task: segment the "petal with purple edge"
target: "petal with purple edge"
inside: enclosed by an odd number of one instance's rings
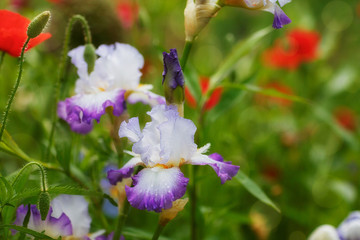
[[[120,182],[125,178],[129,178],[133,172],[135,166],[142,164],[144,164],[143,163],[140,158],[141,157],[135,157],[131,159],[120,169],[116,170],[109,170],[107,173],[107,177],[109,181],[112,185],[116,185],[118,183],[116,182]]]
[[[168,209],[172,207],[172,202],[180,198],[185,194],[187,185],[189,180],[184,176],[180,169],[176,167],[165,169],[158,167],[146,168],[142,170],[136,175],[133,177],[134,185],[133,187],[126,186],[126,192],[128,200],[133,207],[144,210],[159,212],[163,209]]]
[[[341,240],[356,240],[360,239],[360,211],[354,211],[342,222],[338,228],[338,233]]]
[[[58,113],[59,117],[68,122],[72,130],[79,133],[85,134],[92,130],[92,120],[99,122],[102,115],[104,114],[107,107],[113,107],[113,114],[116,116],[120,116],[126,107],[124,97],[125,90],[118,89],[110,92],[101,92],[94,94],[84,94],[76,95],[63,101],[58,103]]]
[[[173,89],[174,89],[178,86],[183,87],[185,82],[184,83],[184,78],[181,67],[179,62],[177,53],[176,49],[170,49],[170,53],[163,52],[163,56],[164,70],[162,76],[163,74],[163,79],[162,83],[164,84],[165,81],[168,81],[168,85]]]
[[[222,156],[219,154],[215,153],[208,156],[201,154],[201,151],[198,151],[191,159],[190,161],[187,161],[187,163],[195,165],[208,165],[212,167],[215,171],[220,179],[222,184],[224,184],[227,180],[231,180],[237,173],[238,172],[240,167],[235,165],[232,165],[230,161],[226,162],[224,162]]]
[[[274,15],[273,28],[278,29],[282,28],[283,26],[288,24],[291,23],[291,20],[278,5],[275,4],[274,9]]]

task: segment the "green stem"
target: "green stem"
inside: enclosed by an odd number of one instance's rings
[[[28,210],[23,222],[23,227],[27,228],[31,214],[31,208],[29,203],[28,205]],[[21,232],[20,236],[18,240],[24,240],[26,236],[26,234],[22,232]]]
[[[126,111],[122,113],[119,117],[114,116],[112,112],[111,111],[107,111],[109,117],[112,124],[112,129],[110,130],[111,134],[110,134],[114,144],[118,157],[118,167],[120,168],[123,166],[124,162],[124,149],[126,146],[126,142],[122,141],[119,136],[118,134],[121,123],[129,119],[129,115]]]
[[[1,126],[0,135],[0,142],[5,129],[5,128],[8,115],[17,90],[19,86],[22,74],[23,65],[24,59],[24,54],[26,47],[30,40],[28,37],[25,43],[22,48],[20,58],[19,71],[18,76],[16,82],[9,99],[5,110],[4,115]]]
[[[152,240],[158,240],[158,239],[160,236],[162,232],[165,227],[166,226],[164,226],[159,223],[157,226],[157,227],[153,235]]]
[[[126,200],[125,199],[124,205],[121,212],[118,217],[116,225],[116,228],[114,233],[113,240],[119,240],[120,237],[123,229],[124,224],[128,215],[130,208],[130,203]]]
[[[87,20],[83,16],[79,15],[74,15],[70,19],[65,32],[65,36],[64,45],[61,57],[59,68],[59,74],[54,86],[54,104],[52,108],[52,124],[49,139],[49,143],[45,155],[45,159],[49,159],[50,155],[51,148],[53,143],[53,138],[54,138],[57,120],[57,104],[59,100],[60,90],[60,86],[62,82],[64,82],[65,69],[67,64],[67,56],[69,49],[69,45],[71,38],[71,32],[75,23],[80,22],[82,26],[83,30],[85,43],[87,44],[92,42],[91,32]]]
[[[5,56],[5,51],[1,51],[0,58],[0,70]]]
[[[182,57],[180,61],[180,64],[183,71],[184,71],[189,55],[192,48],[193,42],[194,41],[187,41],[185,42],[185,46],[184,48]]]
[[[196,191],[196,175],[195,168],[193,165],[189,165],[189,173],[190,177],[189,192],[190,204],[191,204],[190,209],[190,213],[191,233],[191,238],[192,240],[196,240],[197,238],[197,230],[196,211],[197,200]]]
[[[42,165],[36,162],[31,162],[27,164],[19,171],[19,172],[16,176],[14,180],[13,181],[12,186],[14,186],[14,185],[25,169],[29,167],[30,166],[35,165],[39,168],[41,176],[41,179],[42,191],[47,191],[47,180],[46,176],[45,171]]]

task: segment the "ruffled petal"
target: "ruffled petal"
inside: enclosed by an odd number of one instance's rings
[[[84,59],[84,54],[85,46],[80,46],[76,48],[75,48],[70,51],[69,50],[68,56],[70,57],[71,61],[71,63],[75,65],[77,69],[77,72],[80,78],[82,79],[86,79],[88,76],[87,64],[85,60]]]
[[[232,165],[230,161],[226,162],[225,163],[221,155],[217,153],[212,154],[208,156],[201,154],[205,151],[206,151],[209,145],[206,145],[206,146],[198,150],[198,152],[192,157],[190,161],[187,161],[187,163],[195,165],[208,165],[212,167],[215,171],[221,180],[221,183],[224,184],[227,180],[231,180],[237,173],[240,167],[235,165]]]
[[[73,231],[73,236],[78,237],[84,237],[89,233],[91,221],[91,218],[88,211],[88,203],[83,196],[69,195],[60,195],[52,200],[51,205],[53,209],[52,216],[56,218],[64,214],[70,219]]]
[[[134,185],[133,187],[126,186],[126,192],[128,200],[133,207],[144,210],[159,212],[163,209],[168,209],[172,207],[172,202],[180,198],[185,194],[187,185],[189,180],[184,176],[180,169],[176,167],[165,169],[158,167],[146,168],[142,170],[136,175],[133,177]]]
[[[330,240],[340,240],[340,238],[339,238],[336,230],[333,226],[329,225],[322,225],[313,231],[313,232],[308,239],[311,240],[325,240],[323,239]]]
[[[182,118],[176,115],[174,115],[164,122],[158,126],[160,133],[160,147],[161,151],[160,153],[161,163],[166,163],[169,165],[179,166],[181,159],[189,159],[195,154],[197,150],[197,146],[194,142],[194,135],[196,131],[196,127],[194,123],[190,120]]]
[[[142,135],[139,124],[139,120],[138,117],[136,117],[128,120],[128,122],[124,121],[121,124],[119,130],[119,138],[126,137],[132,142],[138,142],[142,137]]]
[[[140,70],[144,65],[144,60],[143,56],[139,53],[137,49],[132,46],[127,44],[115,43],[115,45],[102,45],[95,51],[100,57],[96,62],[94,71],[98,73],[101,78],[107,79],[113,83],[115,88],[127,89],[128,90],[132,89],[136,89],[140,82],[140,78],[142,74]]]
[[[124,99],[124,90],[119,89],[109,92],[102,92],[95,94],[86,94],[76,95],[63,101],[58,103],[58,116],[69,123],[73,131],[84,134],[88,133],[92,127],[92,120],[95,119],[98,123],[102,115],[104,114],[107,107],[113,107],[113,114],[116,116],[120,116],[126,107]]]
[[[116,182],[120,182],[125,178],[129,178],[133,172],[135,166],[142,164],[141,158],[138,156],[136,156],[128,161],[121,169],[115,170],[109,170],[107,173],[107,177],[109,181],[112,185],[116,185],[118,183]]]

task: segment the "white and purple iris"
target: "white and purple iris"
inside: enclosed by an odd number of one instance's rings
[[[174,201],[180,198],[185,194],[187,185],[189,181],[180,170],[180,167],[185,164],[200,165],[210,165],[215,171],[220,178],[222,183],[230,179],[237,174],[239,167],[231,164],[231,162],[224,162],[222,157],[219,154],[215,153],[208,156],[204,154],[209,148],[210,144],[198,149],[194,141],[194,135],[196,131],[196,127],[192,121],[184,118],[180,117],[175,106],[161,105],[157,105],[148,113],[152,120],[146,124],[141,132],[138,118],[132,118],[127,122],[123,122],[120,127],[119,132],[119,137],[126,137],[133,143],[132,152],[127,152],[134,157],[126,163],[121,169],[108,171],[108,178],[111,184],[115,184],[125,178],[130,177],[133,172],[135,166],[140,165],[146,167],[133,177],[133,187],[126,186],[125,188],[128,200],[133,207],[143,210],[161,212],[162,210],[171,208]]]
[[[69,237],[69,236],[80,239],[88,239],[88,235],[90,228],[91,219],[88,212],[88,202],[81,196],[65,195],[61,195],[52,200],[50,209],[46,218],[43,222],[41,219],[40,213],[35,204],[30,206],[30,210],[31,214],[27,228],[39,232],[41,232],[53,238],[64,237]],[[15,224],[16,225],[22,226],[23,222],[28,210],[28,206],[21,205],[17,210]]]
[[[79,79],[76,81],[75,96],[68,98],[64,101],[59,102],[57,111],[59,117],[68,122],[72,130],[79,133],[85,134],[91,131],[93,127],[93,120],[99,122],[101,117],[105,112],[106,108],[111,107],[115,116],[120,116],[126,108],[126,103],[132,104],[138,102],[142,102],[152,106],[165,103],[164,98],[151,92],[152,85],[144,85],[140,84],[141,70],[144,64],[144,58],[135,48],[127,44],[116,43],[113,45],[102,45],[96,50],[96,54],[100,57],[95,61],[94,71],[88,74],[88,67],[84,57],[84,46],[78,47],[69,52],[72,63],[77,67]]]
[[[360,211],[355,211],[350,214],[340,225],[337,229],[330,225],[323,225],[314,230],[314,232],[310,235],[309,240],[360,240]]]
[[[268,11],[274,14],[273,28],[277,29],[281,28],[285,25],[292,23],[290,19],[284,12],[280,7],[281,6],[282,7],[286,4],[292,1],[290,0],[243,0],[244,2],[245,7],[249,9]],[[280,6],[276,3],[279,2]],[[234,0],[230,0],[231,3]]]

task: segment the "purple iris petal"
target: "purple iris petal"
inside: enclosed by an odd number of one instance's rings
[[[95,240],[113,240],[113,236],[114,234],[113,232],[111,233],[107,236],[104,235],[96,237]],[[120,236],[119,240],[125,240],[125,237],[124,236]]]
[[[111,93],[108,98],[105,92],[94,94],[89,97],[89,95],[76,95],[72,97],[58,103],[58,108],[57,112],[59,117],[68,122],[72,130],[73,131],[78,133],[85,134],[91,131],[93,126],[92,120],[100,121],[101,116],[105,114],[106,107],[113,107],[113,114],[119,117],[126,108],[125,102],[124,98],[125,90],[118,90]],[[97,94],[99,98],[99,101],[97,101]]]
[[[286,25],[292,22],[291,21],[291,20],[278,5],[275,5],[274,19],[273,24],[273,28],[278,29],[282,28],[284,26],[282,25]]]
[[[170,49],[170,53],[163,52],[163,59],[164,65],[163,78],[162,83],[164,84],[165,80],[169,81],[168,82],[168,85],[173,89],[174,89],[178,86],[179,86],[183,87],[185,82],[184,83],[184,78],[181,67],[179,62],[177,53],[176,49]]]
[[[187,185],[189,180],[184,176],[180,169],[175,167],[166,169],[156,167],[154,168],[146,168],[142,170],[136,175],[133,178],[133,182],[134,186],[132,187],[125,186],[125,188],[128,200],[132,206],[141,210],[160,212],[164,209],[168,209],[172,207],[172,202],[180,198],[185,194]]]
[[[134,170],[134,168],[133,167],[129,167],[127,168],[123,168],[116,170],[109,170],[107,173],[107,177],[110,183],[110,184],[115,185],[118,183],[116,182],[120,182],[125,178],[129,178],[133,172]]]
[[[209,155],[209,159],[210,158],[216,161],[215,163],[211,164],[209,164],[215,171],[221,180],[221,183],[224,184],[227,180],[231,180],[237,173],[240,167],[235,165],[232,165],[231,161],[224,162],[223,158],[220,154],[216,153],[212,153],[214,154]]]

